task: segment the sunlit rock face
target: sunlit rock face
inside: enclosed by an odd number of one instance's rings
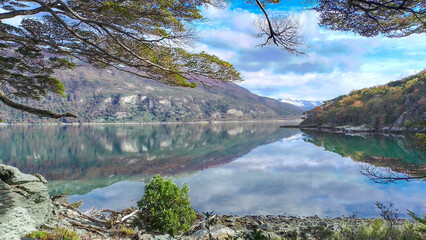
[[[29,233],[36,230],[36,227],[40,226],[50,218],[54,216],[54,208],[47,191],[47,182],[42,176],[38,175],[35,176],[21,173],[17,168],[11,166],[0,164],[0,239],[19,239]]]

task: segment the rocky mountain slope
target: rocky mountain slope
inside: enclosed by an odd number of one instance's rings
[[[327,101],[322,105],[310,110],[307,117],[300,125],[304,125],[330,127],[345,126],[363,126],[362,129],[369,129],[397,131],[405,130],[422,131],[426,130],[426,70],[398,81],[394,81],[384,85],[352,91],[350,94],[340,96],[334,99]]]
[[[258,96],[235,84],[227,84],[203,78],[207,86],[200,85],[196,88],[171,87],[151,80],[138,77],[117,70],[103,69],[97,69],[87,66],[79,66],[78,68],[57,73],[57,76],[67,88],[67,99],[56,96],[49,96],[40,103],[32,101],[30,106],[37,106],[61,112],[68,111],[79,115],[79,119],[63,119],[59,121],[68,122],[135,122],[168,121],[231,120],[278,119],[288,116],[293,116],[301,114],[301,110],[291,104],[283,103],[273,99]],[[8,123],[25,122],[23,123],[57,122],[57,120],[43,119],[0,105],[0,118]]]

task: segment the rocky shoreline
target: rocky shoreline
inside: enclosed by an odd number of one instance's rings
[[[398,128],[382,128],[378,129],[374,128],[369,128],[364,125],[362,126],[331,126],[303,125],[283,125],[279,127],[282,128],[292,128],[305,129],[323,131],[339,133],[377,133],[384,134],[382,133],[388,134],[393,133],[393,134],[416,133],[426,133],[426,128],[420,128],[422,129],[414,128],[416,129]]]
[[[47,193],[47,181],[40,175],[23,174],[16,167],[0,164],[0,239],[20,239],[32,233],[45,234],[60,231],[67,234],[74,234],[80,239],[156,239],[160,240],[173,239],[208,239],[209,235],[215,239],[248,239],[241,236],[258,232],[269,239],[324,239],[343,228],[349,226],[357,226],[368,223],[373,220],[351,217],[327,218],[321,218],[317,216],[309,217],[279,216],[247,216],[243,217],[226,215],[221,216],[215,215],[206,220],[200,213],[197,218],[192,224],[191,231],[180,236],[174,236],[148,233],[142,223],[134,224],[138,211],[133,207],[119,212],[107,209],[93,210],[84,213],[78,210],[78,203],[69,204],[67,196],[58,196],[51,199]],[[402,228],[407,220],[400,219],[395,222],[396,226]]]
[[[296,126],[302,122],[301,116],[291,116],[287,117],[266,119],[258,119],[236,120],[210,120],[188,121],[162,121],[140,122],[133,122],[129,121],[125,122],[113,122],[109,123],[101,122],[84,122],[70,123],[60,122],[38,123],[12,123],[0,122],[0,126],[88,126],[111,125],[168,125],[191,124],[213,124],[236,123],[260,123],[265,122],[280,123],[284,123],[290,126]]]

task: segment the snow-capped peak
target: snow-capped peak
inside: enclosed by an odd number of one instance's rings
[[[304,111],[309,110],[316,107],[317,106],[322,105],[323,102],[321,101],[300,100],[298,100],[286,98],[280,98],[276,100],[291,104],[298,107]]]

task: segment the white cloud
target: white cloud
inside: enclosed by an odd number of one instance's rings
[[[286,97],[316,100],[324,100],[345,94],[352,90],[386,83],[419,71],[425,68],[424,61],[426,54],[426,35],[415,34],[405,38],[395,39],[377,37],[365,38],[350,32],[342,32],[326,30],[318,26],[318,13],[311,11],[306,11],[299,13],[294,13],[294,6],[287,11],[271,10],[274,15],[296,14],[299,18],[302,25],[301,33],[309,46],[306,50],[307,56],[298,56],[290,55],[275,47],[254,47],[261,42],[250,35],[254,30],[250,24],[257,16],[263,17],[245,9],[233,8],[231,3],[230,7],[223,9],[203,9],[203,13],[209,18],[214,20],[199,25],[205,32],[199,48],[219,56],[232,63],[243,74],[245,81],[240,85],[258,94],[270,97]]]
[[[234,49],[246,49],[254,47],[256,43],[254,39],[246,33],[244,33],[236,31],[229,29],[225,29],[221,28],[223,29],[209,30],[206,34],[205,32],[204,39],[208,42],[215,46],[215,45],[224,46],[228,46]]]
[[[346,94],[353,90],[383,84],[392,80],[396,80],[400,78],[400,74],[391,75],[382,73],[345,72],[337,71],[330,73],[310,73],[299,75],[294,73],[284,74],[274,74],[269,71],[263,70],[258,72],[244,72],[245,81],[239,85],[249,89],[253,89],[255,93],[269,93],[268,95],[275,98],[287,98],[313,100],[325,100],[330,99],[342,94]]]
[[[230,16],[228,14],[230,10],[228,9],[230,8],[218,8],[210,6],[205,6],[201,8],[201,13],[206,19],[211,21],[214,20],[226,19]]]
[[[318,38],[320,34],[320,30],[318,27],[318,19],[319,15],[317,12],[313,11],[305,11],[299,14],[299,21],[302,26],[301,33],[305,38],[312,39]]]
[[[213,49],[209,48],[209,46],[205,44],[199,44],[191,51],[199,52],[203,51],[217,56],[222,59],[226,61],[230,61],[232,58],[232,57],[236,55],[236,53],[234,51]]]
[[[270,70],[261,70],[256,72],[242,72],[245,81],[240,84],[244,87],[251,88],[261,87],[262,86],[281,87],[298,86],[303,85],[315,79],[316,75],[314,74],[306,74],[302,79],[298,74],[291,73],[284,75],[275,74]]]
[[[232,28],[238,31],[243,31],[245,32],[254,31],[254,29],[252,25],[252,23],[257,17],[257,15],[244,10],[243,11],[239,11],[235,10],[232,12]]]

